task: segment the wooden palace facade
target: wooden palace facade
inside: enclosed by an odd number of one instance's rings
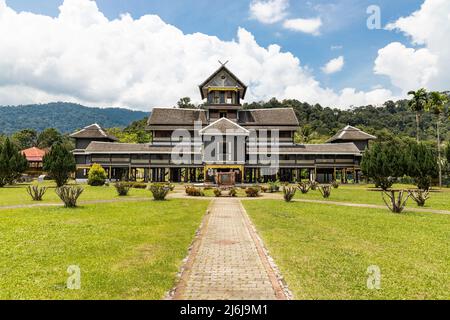
[[[294,144],[294,133],[300,128],[294,109],[289,108],[248,110],[242,108],[241,102],[245,97],[247,88],[227,67],[223,65],[199,86],[201,97],[206,101],[202,109],[154,108],[147,122],[147,130],[152,133],[153,141],[148,144],[137,144],[119,143],[115,137],[109,135],[96,123],[70,135],[75,139],[76,147],[74,154],[77,164],[76,179],[85,180],[90,166],[95,163],[102,165],[111,180],[125,179],[159,182],[165,181],[178,182],[216,182],[218,173],[233,172],[237,183],[249,183],[264,182],[277,179],[291,182],[308,179],[326,183],[334,180],[359,182],[360,176],[360,161],[365,148],[374,137],[348,125],[340,131],[325,144]]]

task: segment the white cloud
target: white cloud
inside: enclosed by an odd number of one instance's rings
[[[285,28],[294,31],[306,33],[314,35],[319,35],[320,33],[320,28],[322,25],[322,21],[320,17],[316,17],[318,18],[304,19],[300,18],[294,19],[289,19],[284,21],[283,26]]]
[[[266,24],[272,24],[280,21],[285,18],[287,14],[286,10],[288,9],[289,5],[289,0],[253,0],[250,4],[250,17],[259,21]]]
[[[322,71],[327,74],[332,74],[341,71],[344,65],[344,58],[343,56],[339,56],[338,58],[332,59],[323,67],[322,66]]]
[[[393,84],[402,90],[403,94],[410,90],[414,90],[420,87],[425,87],[431,90],[448,90],[450,82],[450,42],[447,37],[450,33],[450,1],[446,0],[425,0],[420,9],[409,16],[401,18],[394,22],[387,25],[386,29],[400,31],[410,38],[413,44],[423,46],[423,48],[408,48],[404,45],[397,42],[391,43],[385,47],[379,50],[374,69],[375,73],[388,76]]]
[[[98,9],[95,3],[87,0],[65,0],[56,18],[25,12],[18,13],[5,5],[4,0],[0,0],[0,104],[11,104],[45,102],[60,100],[77,102],[94,106],[124,106],[136,109],[149,110],[155,106],[173,106],[180,97],[189,96],[198,102],[199,94],[197,85],[210,75],[218,66],[217,60],[230,60],[229,66],[249,87],[246,101],[265,100],[275,96],[279,99],[294,98],[307,102],[339,107],[382,102],[392,95],[388,90],[378,89],[368,92],[363,92],[350,88],[337,92],[322,86],[301,63],[299,59],[289,52],[282,52],[278,45],[271,45],[266,48],[259,46],[252,34],[239,27],[236,40],[223,41],[216,37],[199,33],[187,34],[163,21],[156,15],[146,15],[136,20],[126,14],[115,20],[108,20]]]

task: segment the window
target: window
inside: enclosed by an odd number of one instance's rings
[[[220,103],[220,99],[219,94],[216,90],[216,92],[214,92],[214,104],[218,104]]]
[[[226,103],[228,104],[232,104],[233,102],[233,94],[230,90],[230,92],[227,92],[226,99]]]

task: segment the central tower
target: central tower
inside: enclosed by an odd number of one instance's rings
[[[247,86],[240,80],[222,63],[218,70],[217,70],[199,86],[202,99],[206,99],[206,102],[204,106],[207,111],[209,123],[215,121],[221,118],[226,118],[237,123],[238,119],[238,112],[242,107],[241,102],[245,97]]]

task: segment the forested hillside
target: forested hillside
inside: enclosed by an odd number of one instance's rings
[[[313,105],[295,100],[287,100],[279,101],[274,98],[267,102],[257,102],[249,104],[245,104],[244,108],[250,109],[257,108],[277,108],[290,107],[294,108],[302,129],[306,136],[304,142],[322,142],[333,135],[340,129],[349,124],[376,135],[382,139],[392,136],[404,136],[415,137],[416,132],[415,115],[408,107],[408,100],[401,100],[396,102],[390,101],[379,107],[371,106],[363,106],[345,110],[325,108],[317,104]],[[420,120],[420,135],[422,140],[429,140],[434,141],[436,138],[436,116],[428,112],[422,112]],[[450,135],[449,106],[447,105],[441,119],[441,133],[442,141],[450,141]]]
[[[40,132],[46,128],[55,128],[63,133],[70,133],[77,129],[84,127],[95,122],[106,128],[111,127],[126,127],[132,122],[147,117],[150,113],[119,108],[93,108],[71,103],[55,102],[56,103],[13,106],[0,106],[0,134],[10,134],[25,129],[33,129]]]

